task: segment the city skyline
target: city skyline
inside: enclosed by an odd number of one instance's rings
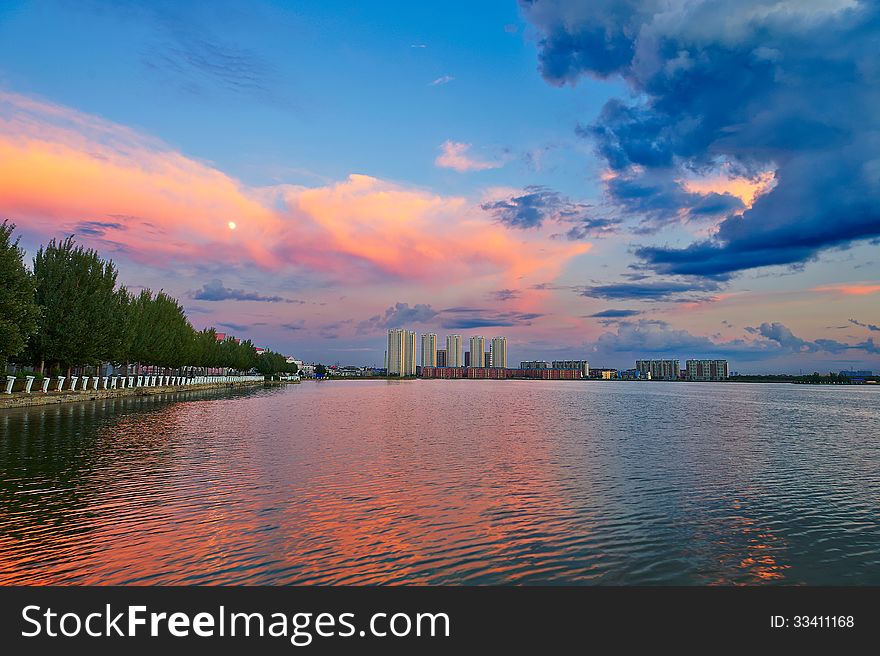
[[[765,0],[760,9],[698,1],[671,5],[663,15],[641,0],[612,11],[606,3],[445,2],[443,11],[404,3],[339,8],[332,3],[211,3],[72,3],[48,0],[4,3],[0,12],[0,218],[13,222],[30,259],[41,242],[69,235],[115,261],[126,287],[162,289],[181,300],[195,328],[211,326],[308,361],[382,365],[390,329],[459,336],[452,363],[472,336],[486,336],[479,358],[492,351],[491,334],[504,332],[507,361],[586,359],[605,367],[630,368],[636,359],[726,359],[740,373],[880,370],[880,179],[877,175],[877,75],[870,38],[880,21],[875,2],[793,3]]]

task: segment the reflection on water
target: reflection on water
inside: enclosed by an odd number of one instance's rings
[[[869,388],[766,385],[465,380],[461,381],[352,381],[108,400],[0,412],[0,583],[213,584],[343,583],[806,584],[880,584],[880,392]]]

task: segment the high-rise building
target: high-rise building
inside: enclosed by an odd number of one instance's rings
[[[636,368],[640,373],[649,374],[652,380],[679,380],[680,364],[679,360],[636,360]]]
[[[539,370],[550,369],[550,363],[546,361],[520,361],[520,369],[527,370]]]
[[[485,338],[481,336],[472,336],[470,339],[470,367],[481,368],[485,366],[484,358],[485,346]]]
[[[686,370],[687,380],[694,381],[715,381],[726,380],[728,377],[728,364],[726,360],[686,360]]]
[[[463,347],[461,335],[453,334],[455,335],[448,335],[446,339],[447,363],[448,367],[463,367]]]
[[[470,351],[465,351],[463,355],[464,355],[464,366],[466,367],[470,367],[471,365]]]
[[[388,333],[388,344],[386,356],[386,366],[388,375],[413,376],[416,372],[416,332],[399,329],[391,329]]]
[[[570,370],[574,370],[579,371],[584,378],[589,377],[589,372],[590,370],[588,361],[584,360],[567,360],[563,361],[553,361],[551,369]]]
[[[436,353],[436,357],[437,367],[447,367],[447,353],[446,349],[438,349]]]
[[[491,351],[486,351],[484,354],[484,366],[487,367],[492,367]]]
[[[507,368],[507,337],[493,337],[490,343],[490,359],[491,363],[486,365],[494,368]]]
[[[421,336],[421,366],[425,367],[430,366],[437,366],[437,350],[436,346],[437,336],[433,333],[426,333]]]

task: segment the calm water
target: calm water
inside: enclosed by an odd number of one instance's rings
[[[463,380],[459,381],[347,381],[87,403],[0,412],[0,583],[155,584],[409,583],[736,584],[880,584],[880,389],[778,385]]]

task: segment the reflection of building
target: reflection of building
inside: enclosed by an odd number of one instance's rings
[[[550,368],[550,363],[546,361],[522,361],[520,364],[520,369],[529,370],[541,370]]]
[[[388,375],[413,376],[416,372],[416,332],[399,329],[393,329],[388,331],[388,346],[386,356],[386,366]]]
[[[421,366],[437,366],[436,334],[432,333],[426,333],[421,336]]]
[[[713,381],[726,380],[728,377],[728,364],[726,360],[687,360],[686,364],[687,380],[694,381]]]
[[[552,369],[575,370],[580,372],[582,377],[589,377],[589,363],[585,360],[568,360],[564,361],[552,361]]]
[[[461,335],[448,335],[446,339],[447,363],[447,367],[463,367],[463,348]]]
[[[436,352],[436,367],[447,367],[447,351],[444,349],[438,349]]]
[[[481,336],[474,336],[470,338],[470,361],[467,366],[482,368],[484,366],[485,338]]]
[[[651,380],[679,380],[680,364],[678,360],[636,360],[636,369],[641,373],[650,373]]]
[[[485,364],[494,368],[507,368],[507,338],[499,336],[491,339],[490,346],[490,355]]]

